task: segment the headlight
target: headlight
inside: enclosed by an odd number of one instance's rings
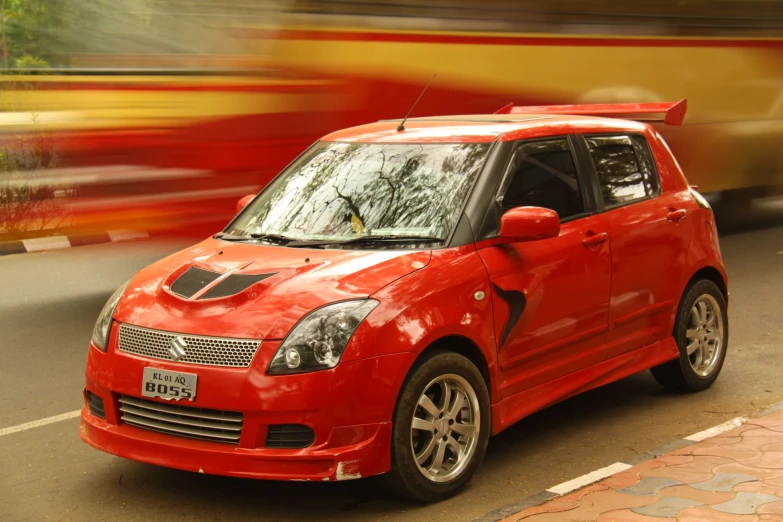
[[[109,299],[103,308],[95,325],[92,336],[92,343],[104,353],[107,349],[108,338],[112,320],[112,316],[119,301],[130,282],[128,281],[119,288]]]
[[[290,374],[308,372],[331,368],[337,365],[343,352],[354,332],[364,319],[380,302],[366,298],[362,300],[340,302],[322,307],[305,316],[292,330],[284,340],[269,366],[268,373],[272,375]]]

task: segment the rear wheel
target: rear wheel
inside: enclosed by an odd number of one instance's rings
[[[464,356],[450,352],[434,352],[424,355],[411,371],[400,394],[394,416],[391,454],[392,466],[389,473],[380,477],[381,483],[394,494],[420,502],[434,502],[446,499],[456,494],[469,482],[482,460],[487,446],[490,429],[490,401],[485,381],[476,366]]]
[[[668,389],[679,391],[700,391],[709,387],[717,378],[722,368],[726,354],[728,338],[728,323],[726,303],[721,291],[714,282],[707,280],[698,280],[687,287],[680,304],[674,334],[680,353],[679,358],[650,370],[657,381]]]

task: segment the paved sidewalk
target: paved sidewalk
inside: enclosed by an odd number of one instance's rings
[[[766,416],[749,420],[739,427],[652,460],[641,463],[604,480],[538,506],[532,507],[506,518],[502,522],[593,522],[740,522],[783,521],[783,410]]]

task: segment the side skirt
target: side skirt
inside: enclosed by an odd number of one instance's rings
[[[493,405],[492,411],[493,425],[493,434],[497,434],[528,415],[581,393],[618,380],[666,362],[679,356],[679,351],[672,336],[650,345],[615,357],[511,396]]]

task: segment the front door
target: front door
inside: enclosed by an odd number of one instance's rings
[[[490,246],[480,249],[479,254],[487,268],[492,285],[492,295],[499,364],[501,369],[501,393],[504,398],[604,360],[611,277],[610,239],[604,215],[591,215],[586,209],[587,200],[583,195],[581,178],[577,171],[569,142],[566,138],[523,142],[517,144],[498,197],[502,212],[518,206],[538,206],[555,210],[561,218],[561,231],[558,237],[545,240]]]

